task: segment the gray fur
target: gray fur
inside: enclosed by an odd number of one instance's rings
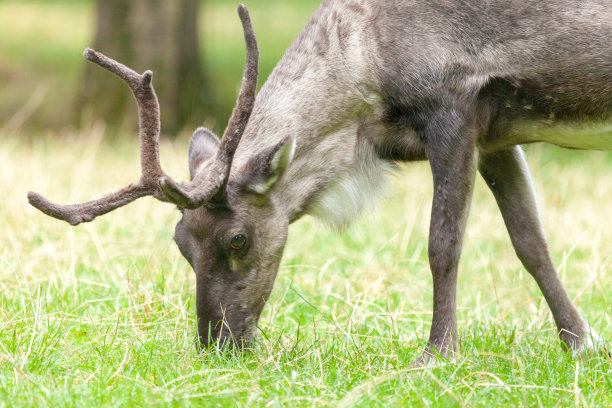
[[[205,162],[212,158],[216,153],[219,147],[219,140],[217,136],[209,130],[205,128],[198,128],[194,133],[191,139],[189,149],[189,167],[191,179],[193,179],[200,170],[200,166]]]

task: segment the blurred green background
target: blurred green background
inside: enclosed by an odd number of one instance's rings
[[[80,56],[84,48],[93,44],[96,26],[96,5],[94,0],[0,0],[0,24],[2,35],[0,42],[0,126],[11,131],[21,130],[26,134],[35,136],[41,132],[60,133],[68,128],[88,126],[104,118],[93,109],[79,103],[77,98],[88,63]],[[203,123],[221,133],[234,104],[244,65],[244,44],[241,25],[236,13],[237,0],[207,0],[199,2],[198,21],[199,58],[206,83],[206,112],[194,122],[182,128],[186,132]],[[260,44],[261,62],[261,85],[318,5],[319,0],[246,0]],[[162,134],[175,137],[180,129],[167,129],[162,123]],[[158,87],[164,78],[157,75],[155,81]],[[132,110],[135,118],[135,103]]]

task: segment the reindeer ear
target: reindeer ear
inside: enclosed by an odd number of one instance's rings
[[[276,145],[265,150],[253,157],[248,161],[242,174],[244,175],[241,184],[248,190],[260,194],[264,194],[268,193],[284,173],[292,159],[295,151],[295,139],[287,137]]]
[[[189,150],[189,167],[191,178],[192,180],[202,165],[215,155],[218,149],[220,142],[217,136],[211,131],[200,126],[194,133],[191,139]]]

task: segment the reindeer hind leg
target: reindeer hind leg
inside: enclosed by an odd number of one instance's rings
[[[515,250],[526,270],[533,276],[542,292],[552,312],[562,344],[575,355],[585,350],[597,348],[603,342],[584,320],[568,295],[553,264],[544,232],[542,226],[529,171],[522,150],[518,145],[501,151],[480,154],[479,171],[494,195],[501,212]]]

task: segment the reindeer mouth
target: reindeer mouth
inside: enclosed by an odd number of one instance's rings
[[[253,316],[249,316],[241,320],[241,324],[231,326],[227,321],[220,321],[215,325],[210,324],[201,329],[195,347],[200,351],[205,351],[214,348],[235,352],[242,352],[253,349],[256,344],[256,338],[260,331],[256,325],[257,319]]]

